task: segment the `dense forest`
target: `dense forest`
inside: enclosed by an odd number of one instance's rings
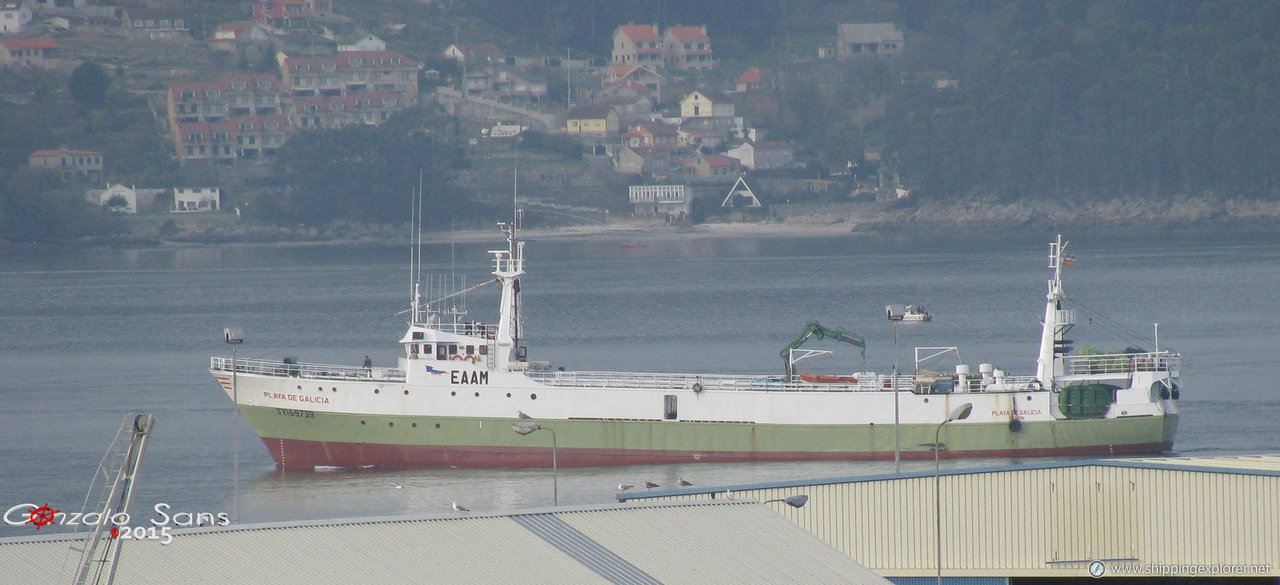
[[[1091,200],[1121,196],[1280,199],[1280,167],[1270,160],[1280,149],[1280,3],[1257,0],[950,0],[787,0],[708,0],[700,3],[569,0],[465,0],[426,4],[410,0],[350,0],[336,5],[388,23],[394,18],[422,24],[399,41],[410,54],[429,57],[451,42],[496,41],[517,54],[581,54],[607,59],[614,27],[625,23],[706,24],[722,68],[704,79],[684,80],[722,89],[747,66],[760,65],[778,72],[778,84],[767,91],[741,97],[740,111],[771,140],[793,140],[799,158],[817,172],[842,170],[874,147],[920,199],[951,200],[979,197]],[[281,197],[256,211],[257,219],[317,223],[339,219],[398,221],[416,184],[420,167],[430,168],[427,193],[441,193],[428,215],[443,218],[479,213],[463,188],[450,184],[451,170],[467,167],[465,144],[447,118],[424,108],[382,129],[350,129],[338,137],[301,133],[290,140],[273,169]],[[98,103],[88,103],[73,81],[11,71],[0,76],[0,92],[23,86],[36,98],[29,104],[0,107],[0,238],[26,242],[39,233],[87,233],[91,217],[67,190],[23,167],[30,151],[68,143],[106,151],[127,162],[124,180],[145,183],[147,177],[173,182],[179,173],[141,100],[125,92],[130,72],[116,69]],[[894,58],[844,61],[816,59],[817,48],[834,46],[837,22],[893,22],[905,32],[905,53]],[[943,70],[956,88],[902,82],[905,73]],[[66,221],[30,221],[30,217],[66,208]],[[226,14],[211,13],[201,23],[233,17],[228,3],[211,3]],[[390,214],[367,202],[399,201]]]

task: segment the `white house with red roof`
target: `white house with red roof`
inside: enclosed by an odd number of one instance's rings
[[[257,0],[253,3],[252,12],[252,21],[274,32],[282,32],[309,28],[312,22],[313,14],[312,7],[305,0]]]
[[[90,182],[99,182],[103,176],[104,160],[103,153],[94,151],[72,150],[63,145],[57,150],[42,150],[36,151],[29,155],[29,167],[48,169],[57,171],[65,178],[75,177],[82,178]]]
[[[706,35],[706,26],[672,26],[667,28],[663,36],[663,45],[665,52],[665,63],[668,68],[685,71],[700,71],[714,69],[719,63],[714,59],[710,38]]]
[[[337,96],[349,93],[369,90],[398,91],[416,95],[418,90],[418,62],[395,51],[347,51],[324,57],[284,57],[280,64],[283,85],[296,97],[323,95]]]
[[[59,46],[55,40],[47,38],[34,38],[30,39],[0,39],[0,65],[23,65],[31,67],[45,66],[54,55]]]
[[[665,53],[662,37],[658,34],[656,26],[650,25],[642,25],[630,24],[617,27],[613,35],[612,65],[638,65],[643,66],[654,72],[660,71],[664,67]]]

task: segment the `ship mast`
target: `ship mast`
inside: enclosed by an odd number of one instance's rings
[[[524,274],[523,257],[524,242],[516,239],[516,225],[503,222],[497,225],[505,233],[508,245],[506,250],[489,250],[494,260],[494,269],[492,273],[502,286],[499,323],[495,341],[497,347],[496,356],[496,366],[498,370],[510,369],[512,361],[523,362],[525,357],[519,341],[518,310],[519,277]]]
[[[1054,382],[1056,357],[1069,351],[1068,342],[1063,336],[1074,325],[1074,311],[1062,309],[1062,301],[1065,297],[1061,277],[1062,267],[1070,263],[1070,258],[1064,254],[1067,244],[1058,234],[1056,241],[1049,243],[1049,268],[1053,270],[1053,277],[1048,283],[1048,288],[1037,367],[1037,377],[1046,388],[1051,389]]]

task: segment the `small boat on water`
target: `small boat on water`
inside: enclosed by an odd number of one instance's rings
[[[520,278],[526,273],[525,246],[511,225],[501,224],[507,246],[491,252],[493,282],[502,288],[497,323],[471,321],[413,294],[407,330],[398,342],[403,353],[395,367],[322,364],[212,356],[210,372],[262,439],[277,465],[284,468],[391,466],[528,467],[618,465],[666,463],[860,459],[932,458],[937,435],[946,444],[945,457],[1089,455],[1156,453],[1172,449],[1178,418],[1180,356],[1161,349],[1069,356],[1071,342],[1064,337],[1074,324],[1074,311],[1066,308],[1062,282],[1065,243],[1059,238],[1049,248],[1050,279],[1033,373],[1015,376],[984,362],[975,374],[966,363],[940,373],[921,367],[929,358],[956,348],[917,348],[915,369],[903,373],[794,374],[805,340],[831,338],[864,347],[860,337],[813,323],[783,352],[783,374],[736,375],[562,370],[529,358],[520,318]],[[515,432],[512,426],[524,418],[554,432],[555,441]]]
[[[923,305],[907,305],[900,310],[891,304],[886,307],[886,314],[889,321],[920,322],[929,321],[932,319],[932,315],[926,311]]]

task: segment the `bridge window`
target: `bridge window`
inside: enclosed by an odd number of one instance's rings
[[[425,344],[422,345],[423,349],[422,351],[424,355],[429,355],[432,351],[432,345],[429,343]]]
[[[474,355],[475,353],[475,346],[473,345],[467,345],[466,348],[466,352],[464,352],[468,355]]]

